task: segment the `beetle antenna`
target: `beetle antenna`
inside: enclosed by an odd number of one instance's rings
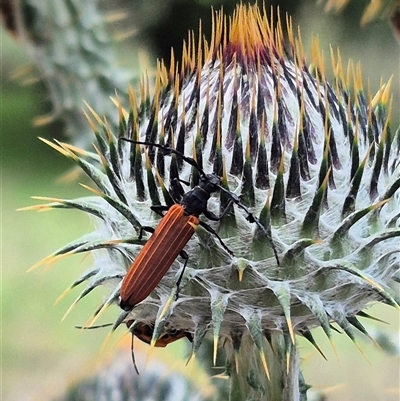
[[[247,220],[251,223],[255,223],[263,232],[266,235],[267,239],[271,246],[278,266],[280,265],[278,254],[274,243],[272,239],[271,234],[257,218],[250,211],[240,200],[238,196],[220,185],[217,187],[222,191],[227,194],[236,205],[247,213]]]
[[[262,231],[266,236],[268,241],[272,247],[275,258],[279,267],[280,264],[278,254],[274,243],[272,239],[271,232],[266,229],[261,223],[250,211],[246,206],[242,204],[239,197],[235,194],[226,189],[220,185],[216,185],[220,190],[228,195],[236,205],[247,213],[247,220],[251,223],[256,223],[257,225]],[[202,176],[206,176],[205,172],[200,167],[198,163],[192,158],[186,156],[180,152],[167,146],[146,141],[137,141],[124,137],[120,137],[119,139],[135,144],[139,144],[149,146],[153,146],[162,149],[170,154],[175,154],[199,171]]]
[[[192,158],[186,156],[180,152],[165,145],[157,144],[152,142],[142,141],[136,141],[128,138],[122,137],[118,139],[135,144],[139,144],[149,146],[153,146],[161,149],[166,151],[167,153],[172,154],[170,153],[175,154],[181,158],[186,162],[195,168],[200,172],[200,174],[205,176],[205,172],[201,169],[197,162]]]
[[[135,358],[134,351],[134,335],[132,331],[131,348],[131,354],[132,360],[135,370],[137,374],[138,376],[139,374],[139,370],[138,370]]]

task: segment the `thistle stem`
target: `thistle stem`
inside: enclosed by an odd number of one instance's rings
[[[239,350],[235,352],[232,362],[230,374],[231,383],[230,396],[230,401],[256,400],[263,401],[295,401],[306,400],[306,393],[308,386],[299,386],[301,375],[298,349],[297,344],[291,344],[289,336],[279,333],[271,333],[270,344],[264,339],[264,353],[268,367],[268,376],[260,358],[259,353],[250,336],[244,336]]]

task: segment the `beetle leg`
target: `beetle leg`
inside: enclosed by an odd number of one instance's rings
[[[250,211],[246,206],[242,204],[239,197],[235,194],[226,189],[221,186],[218,186],[220,190],[228,194],[232,201],[234,203],[243,210],[247,213],[247,215],[246,219],[251,223],[256,223],[256,224],[263,232],[266,236],[269,243],[271,244],[277,264],[279,267],[280,263],[276,248],[271,235],[271,231],[266,229],[261,223]]]
[[[206,209],[203,213],[209,220],[214,221],[218,221],[222,218],[219,216],[218,216],[212,212],[207,210]]]
[[[190,186],[190,182],[185,180],[183,180],[179,178],[179,182],[185,184],[186,186]]]
[[[264,230],[263,226],[259,222],[250,211],[241,201],[239,197],[234,193],[233,193],[219,185],[218,188],[222,191],[224,192],[230,197],[231,201],[247,213],[247,215],[246,219],[251,223],[255,223],[258,225]]]
[[[179,254],[184,261],[184,265],[178,279],[176,283],[177,291],[175,300],[177,300],[179,296],[180,287],[180,283],[183,277],[184,272],[189,258],[187,253],[183,250],[179,253]]]
[[[153,205],[155,206],[151,206],[150,209],[161,216],[161,217],[165,216],[162,214],[169,209],[169,207],[164,205]]]
[[[231,205],[233,204],[233,200],[231,199],[230,199],[227,204],[226,208],[225,208],[220,216],[215,215],[213,212],[206,210],[203,213],[208,219],[214,221],[218,221],[222,219],[231,209]]]
[[[134,334],[132,331],[131,348],[131,354],[132,360],[134,367],[135,370],[138,375],[139,375],[139,370],[138,370],[135,358],[134,351]]]
[[[184,195],[185,193],[183,188],[181,184],[181,182],[185,184],[186,186],[186,182],[181,180],[179,178],[175,178],[170,181],[171,186],[169,193],[170,191],[172,198],[176,201],[174,202],[180,203],[180,201]]]
[[[153,227],[147,226],[142,226],[140,229],[140,230],[139,234],[138,239],[141,240],[143,236],[143,234],[146,230],[146,232],[154,233],[155,229]]]
[[[232,256],[234,256],[234,253],[230,250],[217,233],[214,229],[207,224],[201,221],[200,220],[200,225],[207,230],[207,231],[216,236],[223,248]]]

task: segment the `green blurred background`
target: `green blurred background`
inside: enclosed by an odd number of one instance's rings
[[[35,212],[17,212],[15,209],[36,203],[29,196],[38,195],[71,198],[87,193],[77,185],[66,182],[62,177],[73,168],[68,161],[37,139],[38,136],[63,139],[63,127],[55,122],[43,127],[34,127],[34,119],[48,112],[50,108],[45,87],[38,81],[29,84],[25,78],[12,78],[30,62],[22,45],[2,29],[1,34],[1,97],[0,101],[1,159],[1,208],[2,284],[1,289],[2,389],[2,400],[46,400],[60,393],[73,380],[90,372],[95,364],[100,363],[115,351],[118,335],[100,352],[107,330],[78,331],[74,326],[84,324],[101,301],[103,294],[99,290],[85,298],[61,324],[61,318],[80,291],[76,290],[54,306],[54,302],[70,283],[84,271],[91,260],[76,256],[60,262],[49,270],[42,268],[27,274],[27,269],[59,247],[91,230],[91,222],[78,212],[66,211],[52,211],[44,214]],[[393,129],[399,125],[399,47],[387,22],[379,20],[361,28],[359,24],[365,1],[357,1],[341,15],[326,15],[316,1],[273,1],[294,17],[294,25],[300,25],[305,49],[310,52],[311,33],[318,34],[328,65],[329,61],[329,44],[340,47],[344,63],[350,57],[361,62],[365,85],[369,77],[373,92],[377,90],[381,77],[385,83],[394,74],[392,90],[394,96]],[[306,381],[328,394],[328,400],[383,400],[394,401],[399,399],[399,359],[378,349],[367,339],[359,337],[359,342],[370,362],[369,364],[353,344],[343,335],[334,336],[339,356],[337,360],[327,340],[316,330],[316,337],[330,361],[326,362],[303,341],[303,365]],[[146,46],[151,67],[158,56],[168,58],[171,45],[178,54],[188,29],[197,30],[199,17],[203,18],[206,36],[209,30],[210,4],[218,9],[222,2],[177,0],[166,2],[162,14],[154,16],[152,24],[145,24],[136,39],[124,43],[124,63],[129,68],[129,46]],[[394,339],[399,337],[399,315],[393,308],[375,305],[369,313],[391,323],[387,325],[364,322],[367,328],[385,332]],[[179,342],[162,351],[163,358],[179,353],[184,343]],[[102,317],[102,322],[112,322],[118,312],[115,307]],[[234,7],[235,1],[223,1],[227,13]],[[28,76],[39,76],[32,65]]]

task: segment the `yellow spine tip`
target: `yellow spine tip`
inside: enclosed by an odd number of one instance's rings
[[[194,364],[195,360],[195,354],[192,349],[192,351],[188,360],[186,363],[186,365],[188,369],[188,376],[190,377],[193,371]]]
[[[66,318],[76,305],[79,302],[80,298],[77,298],[70,306],[64,314],[61,320],[62,323]]]
[[[111,338],[112,334],[113,336],[113,331],[111,331],[106,337],[102,344],[100,348],[100,352],[103,351],[106,346]]]
[[[235,366],[236,370],[235,368],[237,374],[239,374],[239,356],[237,351],[235,349],[234,354]]]
[[[286,374],[289,375],[290,367],[290,352],[287,352],[286,355]]]
[[[157,340],[154,338],[153,337],[150,343],[148,351],[146,357],[144,365],[146,367],[148,363],[149,360],[153,354],[155,349],[155,345]]]
[[[213,342],[213,366],[216,366],[217,357],[218,343],[218,336],[216,335],[214,335]]]
[[[296,341],[293,327],[292,322],[290,317],[287,317],[287,323],[291,339],[293,345]]]
[[[261,349],[260,354],[260,358],[262,362],[264,369],[265,372],[268,379],[269,381],[270,379],[270,375],[266,359],[264,354]]]
[[[58,304],[58,302],[60,302],[65,296],[71,292],[72,288],[70,287],[69,287],[65,290],[64,290],[62,294],[58,297],[54,303],[54,305]]]

